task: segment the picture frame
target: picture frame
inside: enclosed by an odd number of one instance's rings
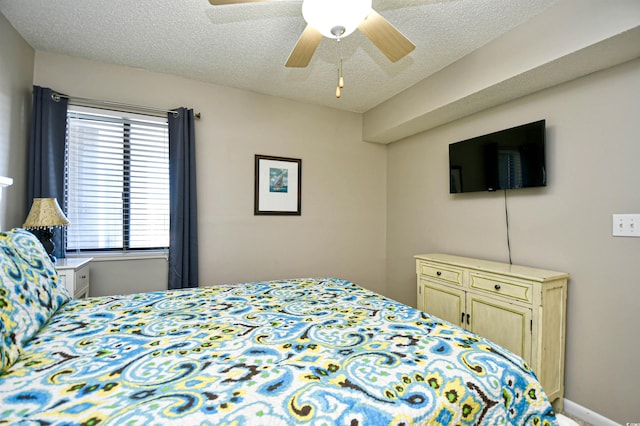
[[[263,155],[255,154],[255,161],[254,215],[301,215],[301,159]]]

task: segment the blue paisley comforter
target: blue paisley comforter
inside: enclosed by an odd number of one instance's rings
[[[159,424],[200,425],[531,425],[555,424],[554,413],[538,381],[520,358],[478,336],[340,279],[304,279],[206,287],[195,289],[73,300],[64,305],[25,347],[20,359],[0,377],[0,424],[154,425]]]

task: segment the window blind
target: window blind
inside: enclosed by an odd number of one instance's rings
[[[522,157],[521,153],[516,150],[498,150],[498,164],[499,162],[498,173],[499,183],[501,188],[523,188],[523,180]]]
[[[67,114],[67,140],[66,197],[67,215],[71,223],[67,230],[66,251],[125,250],[156,249],[169,247],[169,185],[168,130],[166,118],[76,106],[70,105]]]

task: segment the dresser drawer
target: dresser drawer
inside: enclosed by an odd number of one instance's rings
[[[533,302],[532,285],[529,283],[516,281],[497,275],[492,275],[476,273],[470,273],[470,288],[481,290],[492,294],[496,294],[522,301],[529,302]]]
[[[76,271],[72,270],[68,270],[60,271],[58,275],[59,282],[63,284],[67,289],[69,293],[73,296],[80,291],[85,289],[89,286],[90,278],[90,269],[88,265]]]
[[[88,288],[90,280],[90,269],[88,265],[76,271],[76,280],[74,292],[74,297],[80,297],[80,294],[88,292],[87,288]]]
[[[458,269],[454,267],[446,266],[442,266],[437,264],[433,264],[424,262],[420,262],[419,267],[419,273],[423,276],[435,278],[457,285],[462,285],[462,269]]]

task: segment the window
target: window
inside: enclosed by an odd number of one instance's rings
[[[121,251],[165,248],[169,246],[169,186],[168,127],[166,118],[69,105],[67,116],[67,159],[65,192],[68,217],[72,225],[67,228],[66,250],[73,251],[117,250]]]
[[[498,176],[500,188],[523,188],[523,179],[522,156],[520,152],[516,149],[500,149],[498,152],[498,161],[499,165],[498,170]]]

